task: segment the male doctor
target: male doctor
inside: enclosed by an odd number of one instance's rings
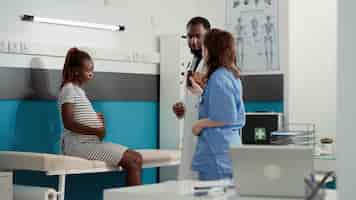
[[[179,168],[178,175],[179,180],[191,179],[195,179],[197,177],[191,169],[191,165],[193,154],[195,150],[196,140],[196,136],[193,136],[192,131],[192,127],[194,122],[198,121],[198,109],[200,98],[202,91],[197,90],[193,90],[190,86],[187,80],[188,71],[193,71],[193,77],[197,83],[203,84],[203,77],[205,73],[206,69],[204,65],[202,53],[202,46],[204,35],[209,31],[211,27],[209,22],[206,18],[200,17],[194,17],[188,22],[186,26],[187,32],[187,37],[188,45],[190,49],[193,56],[189,66],[186,73],[184,74],[186,82],[185,84],[186,92],[184,102],[179,102],[173,105],[173,110],[177,117],[180,119],[184,118],[183,149],[181,159],[181,164]]]

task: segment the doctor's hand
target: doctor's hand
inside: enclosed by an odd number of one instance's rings
[[[191,80],[192,85],[193,86],[189,87],[188,88],[192,94],[198,95],[202,95],[203,91],[202,87],[199,85],[193,77],[190,77],[190,82]]]
[[[183,103],[181,102],[179,102],[173,105],[173,111],[177,117],[179,119],[183,118],[185,114],[185,107]]]
[[[195,122],[192,129],[193,135],[198,136],[200,135],[203,128],[204,128],[201,123],[201,121],[196,121],[198,122]]]
[[[207,80],[207,79],[204,73],[198,72],[194,72],[193,75],[193,77],[196,83],[197,83],[203,90],[206,84]]]

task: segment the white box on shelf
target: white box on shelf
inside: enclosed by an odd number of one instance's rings
[[[0,190],[1,200],[13,200],[13,177],[12,172],[1,172],[0,170]]]
[[[21,52],[20,43],[22,42],[16,41],[9,41],[9,47],[8,51],[11,53],[19,53]]]
[[[7,53],[9,48],[9,44],[8,41],[4,40],[0,41],[0,52]]]
[[[25,42],[20,42],[20,53],[25,54],[29,53],[29,45]]]

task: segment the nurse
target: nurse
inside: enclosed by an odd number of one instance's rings
[[[207,67],[207,82],[200,102],[199,111],[199,119],[193,126],[193,134],[198,137],[198,141],[192,162],[192,169],[198,173],[199,180],[207,180],[232,179],[232,163],[229,154],[229,147],[241,145],[241,139],[238,131],[245,125],[245,113],[244,104],[242,98],[242,88],[239,70],[236,64],[236,53],[233,36],[228,32],[216,29],[213,29],[205,35],[203,46],[204,61]],[[201,89],[199,85],[191,78],[192,84],[195,89]]]

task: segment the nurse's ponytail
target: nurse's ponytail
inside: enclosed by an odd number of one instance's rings
[[[207,33],[204,38],[203,44],[207,51],[208,56],[204,59],[208,68],[207,78],[209,79],[212,74],[220,67],[225,67],[234,74],[236,78],[240,78],[240,71],[237,65],[235,41],[231,33],[221,30],[217,29],[213,29]]]

